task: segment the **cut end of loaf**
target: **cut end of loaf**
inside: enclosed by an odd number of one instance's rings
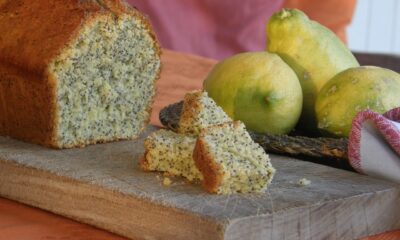
[[[85,25],[78,36],[52,63],[49,68],[50,73],[57,81],[57,99],[58,109],[56,123],[57,128],[56,139],[58,147],[65,148],[121,139],[135,139],[145,127],[149,120],[151,112],[151,106],[155,92],[154,82],[158,78],[160,67],[159,49],[146,23],[140,18],[125,14],[119,17],[105,16],[98,16]]]

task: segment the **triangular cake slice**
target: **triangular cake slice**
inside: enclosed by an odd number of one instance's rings
[[[213,193],[224,194],[229,194],[239,192],[244,193],[262,191],[272,180],[275,170],[272,166],[269,158],[262,147],[253,141],[245,128],[243,123],[236,121],[213,126],[202,130],[196,143],[195,149],[193,154],[196,165],[204,177],[203,183],[206,190]]]
[[[193,91],[186,94],[184,98],[184,102],[182,112],[180,118],[178,132],[188,134],[199,134],[201,129],[205,128],[209,126],[223,123],[232,121],[232,119],[224,112],[222,108],[218,106],[212,98],[208,97],[207,92],[203,91]]]

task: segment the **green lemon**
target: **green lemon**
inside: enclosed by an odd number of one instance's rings
[[[379,67],[365,66],[363,67],[351,68],[340,73],[330,80],[321,90],[317,98],[315,107],[318,123],[318,128],[322,131],[331,135],[339,137],[348,137],[353,119],[358,112],[368,109],[379,113],[383,113],[389,110],[400,106],[400,75],[393,71]]]
[[[298,78],[291,68],[277,55],[263,51],[264,52],[248,52],[235,55],[220,62],[214,67],[205,80],[203,84],[204,88],[208,93],[210,97],[214,99],[219,106],[221,106],[228,115],[235,120],[242,120],[248,129],[261,133],[278,134],[284,134],[290,132],[296,124],[299,118],[302,107],[302,91]]]
[[[352,54],[342,42],[337,38],[335,34],[325,27],[314,21],[311,21],[304,13],[299,10],[293,9],[283,9],[272,16],[267,25],[267,50],[278,54],[297,74],[303,90],[303,110],[298,127],[311,133],[317,132],[317,124],[314,110],[315,100],[319,91],[324,85],[329,80],[338,73],[348,68],[360,66]]]

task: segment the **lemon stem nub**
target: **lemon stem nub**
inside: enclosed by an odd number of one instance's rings
[[[284,19],[290,17],[291,15],[290,11],[287,9],[283,9],[280,13],[279,17],[281,18],[279,19]]]

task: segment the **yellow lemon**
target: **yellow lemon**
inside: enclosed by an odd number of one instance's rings
[[[318,128],[322,131],[338,137],[347,137],[351,127],[352,120],[358,112],[368,109],[379,113],[383,113],[389,110],[400,106],[400,74],[390,70],[378,67],[365,66],[363,67],[351,68],[340,73],[330,80],[321,90],[317,98],[315,107],[318,123]]]
[[[338,73],[348,68],[360,66],[354,56],[333,32],[316,22],[309,19],[304,13],[299,10],[293,9],[284,9],[274,14],[271,18],[267,26],[267,50],[278,54],[297,74],[303,90],[303,110],[299,124],[299,128],[306,130],[310,133],[316,133],[317,125],[314,109],[315,101],[318,93],[325,83]]]
[[[292,130],[298,121],[302,107],[302,91],[298,78],[292,69],[277,55],[263,51],[264,52],[248,52],[235,55],[220,62],[214,67],[205,80],[203,85],[209,96],[215,100],[231,118],[242,121],[248,129],[261,133],[280,134],[285,134]]]

